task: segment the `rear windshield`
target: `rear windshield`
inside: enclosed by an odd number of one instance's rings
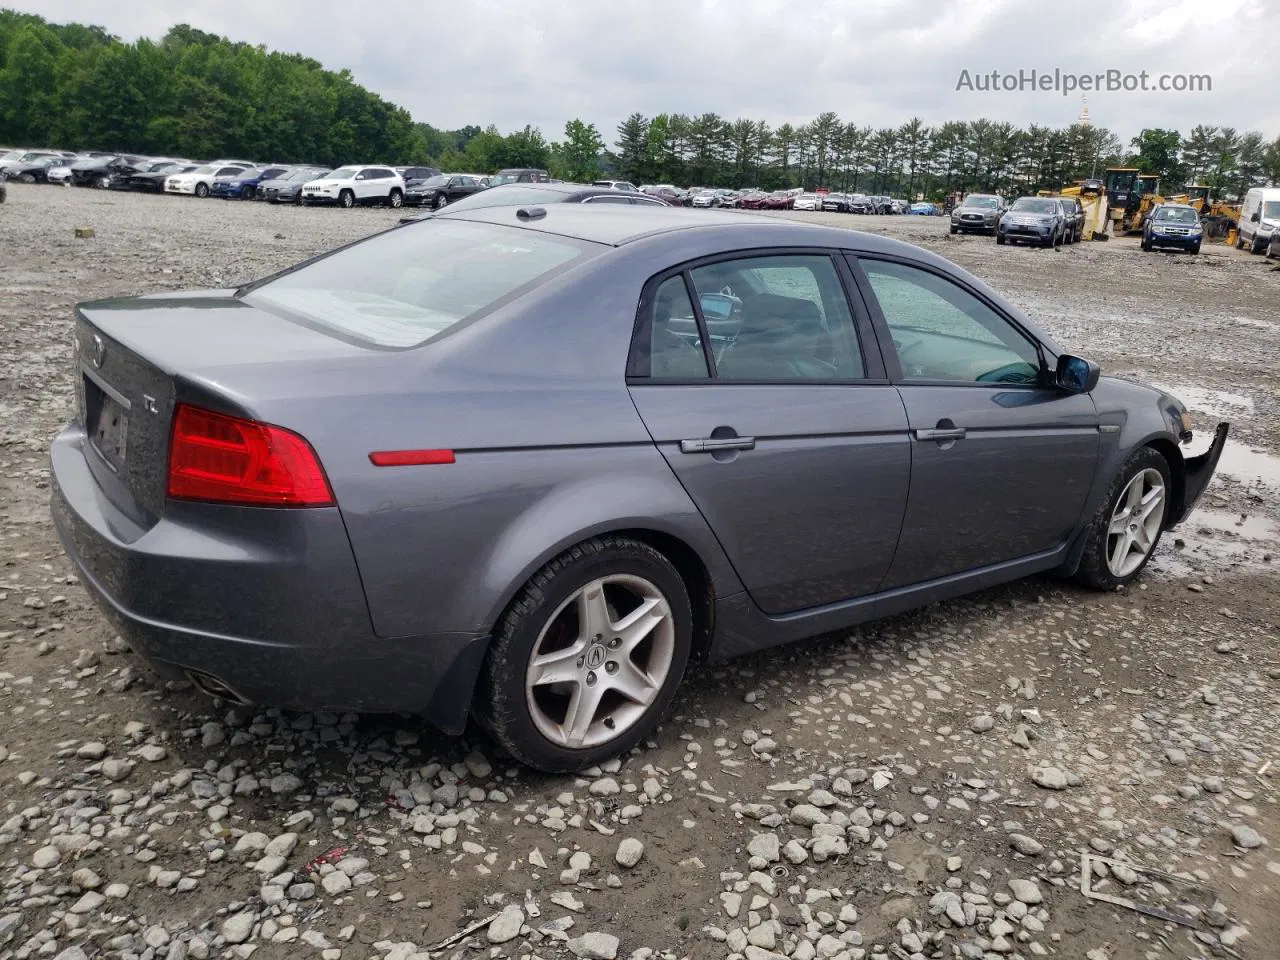
[[[252,288],[243,298],[249,304],[280,310],[347,338],[382,348],[411,348],[545,280],[550,274],[606,249],[600,245],[531,231],[476,223],[426,220],[382,233]]]

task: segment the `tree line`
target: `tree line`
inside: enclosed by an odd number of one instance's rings
[[[937,199],[956,191],[982,190],[1016,194],[1057,187],[1122,164],[1160,175],[1166,194],[1194,182],[1208,183],[1217,196],[1237,196],[1256,183],[1280,183],[1280,136],[1269,142],[1260,132],[1200,124],[1188,132],[1147,128],[1126,145],[1108,129],[1075,123],[1062,129],[978,119],[928,125],[914,117],[896,128],[861,125],[827,111],[806,124],[773,126],[750,118],[727,119],[715,114],[633,114],[617,126],[615,141],[609,145],[594,124],[573,118],[554,142],[532,125],[504,134],[494,125],[445,130],[413,121],[408,112],[359,86],[348,71],[330,71],[314,60],[229,40],[180,24],[158,41],[123,42],[99,27],[51,24],[39,17],[0,9],[0,143],[197,157],[238,156],[272,162],[432,164],[448,171],[490,173],[505,167],[535,167],[572,182],[612,176],[634,182],[763,189],[803,187]]]

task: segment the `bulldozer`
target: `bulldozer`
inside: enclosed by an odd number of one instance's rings
[[[1082,240],[1107,240],[1107,205],[1104,184],[1098,180],[1086,179],[1077,181],[1058,190],[1040,190],[1037,195],[1048,197],[1058,196],[1078,198],[1085,212],[1085,218],[1082,235]]]
[[[1241,210],[1240,205],[1212,199],[1210,186],[1202,184],[1190,184],[1185,187],[1186,199],[1182,201],[1194,207],[1200,216],[1206,239],[1234,244],[1238,234],[1238,223]]]

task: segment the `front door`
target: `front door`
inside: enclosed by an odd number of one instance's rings
[[[898,262],[861,257],[858,261],[887,359],[905,405],[912,438],[911,491],[897,554],[883,586],[887,589],[914,584],[1061,547],[1078,524],[1094,473],[1099,449],[1098,418],[1091,396],[1066,393],[1050,384],[1038,344],[984,298],[939,273]]]
[[[627,378],[635,404],[658,447],[723,546],[754,602],[769,615],[829,604],[874,591],[886,573],[894,553],[906,503],[910,457],[906,415],[897,391],[884,377],[866,320],[855,324],[842,277],[845,267],[824,253],[759,256],[723,260],[655,279],[646,289]]]

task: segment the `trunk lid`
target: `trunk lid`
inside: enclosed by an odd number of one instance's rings
[[[271,385],[278,385],[282,365],[314,372],[317,387],[326,374],[326,361],[371,354],[367,350],[247,305],[232,296],[234,291],[212,290],[79,304],[74,337],[77,417],[86,432],[85,455],[91,470],[110,501],[143,527],[149,527],[164,511],[167,492],[168,449],[174,408],[180,400],[202,403],[242,416],[255,417],[254,398],[272,393]]]

